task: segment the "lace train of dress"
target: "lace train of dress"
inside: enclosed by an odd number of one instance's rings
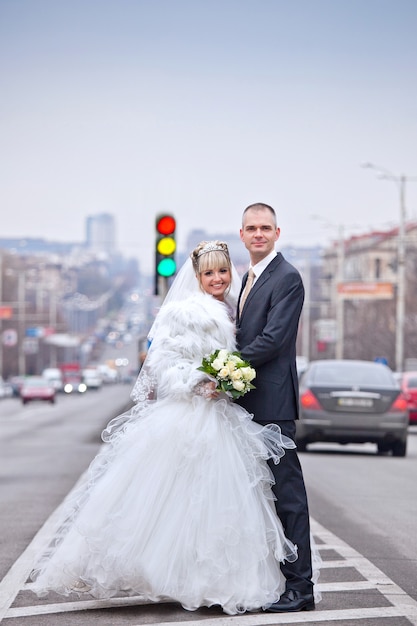
[[[67,506],[67,519],[56,536],[54,544],[39,563],[33,574],[34,582],[33,590],[39,595],[51,590],[64,594],[86,590],[96,598],[108,598],[124,592],[154,601],[170,599],[180,602],[187,610],[218,604],[229,614],[257,609],[276,600],[282,592],[284,584],[279,564],[282,559],[295,560],[297,551],[286,539],[275,512],[271,488],[272,476],[264,459],[272,454],[273,440],[277,460],[284,452],[279,432],[269,428],[269,446],[261,427],[250,420],[246,412],[226,399],[210,401],[194,395],[192,402],[161,401],[138,420],[129,424],[110,449],[97,456],[90,469],[89,485],[79,489]]]

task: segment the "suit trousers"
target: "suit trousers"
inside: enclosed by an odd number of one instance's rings
[[[276,466],[271,460],[268,462],[274,476],[275,484],[272,489],[276,498],[275,504],[278,517],[281,521],[286,535],[298,548],[298,559],[292,563],[284,562],[281,566],[281,570],[286,579],[286,589],[296,590],[303,594],[313,593],[309,514],[307,497],[302,470],[296,449],[285,450],[285,454]],[[296,425],[293,420],[276,422],[280,427],[283,434],[295,440]]]

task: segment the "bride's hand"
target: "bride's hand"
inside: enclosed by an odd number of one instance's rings
[[[197,384],[194,388],[195,395],[199,395],[207,399],[217,398],[219,396],[219,392],[216,388],[216,383],[213,381],[206,381]]]

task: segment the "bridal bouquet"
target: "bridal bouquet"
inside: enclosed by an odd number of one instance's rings
[[[251,382],[256,376],[255,370],[251,367],[249,362],[243,360],[239,352],[230,352],[224,349],[218,349],[208,356],[203,358],[202,365],[196,369],[204,372],[215,379],[217,385],[216,389],[224,392],[235,399],[245,394],[256,387]]]

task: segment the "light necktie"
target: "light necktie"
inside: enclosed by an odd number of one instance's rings
[[[252,268],[250,268],[248,273],[248,277],[246,282],[245,287],[240,300],[239,313],[241,315],[243,308],[244,305],[248,295],[252,287],[254,280],[256,276]]]

